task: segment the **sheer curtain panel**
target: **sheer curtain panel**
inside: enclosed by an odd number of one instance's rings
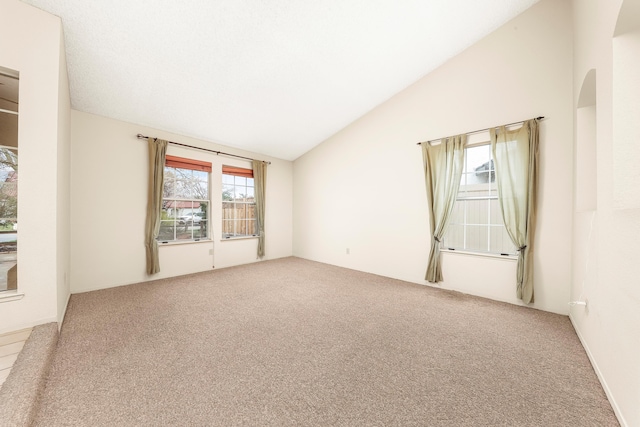
[[[258,232],[258,240],[257,257],[262,258],[265,254],[265,233],[264,229],[265,219],[265,201],[266,179],[266,173],[267,165],[264,161],[254,160],[252,162],[255,192],[256,212],[256,220]]]
[[[427,143],[422,144],[424,170],[429,211],[430,230],[432,238],[431,247],[425,279],[430,282],[438,282],[443,280],[440,256],[440,242],[446,231],[457,196],[459,188],[464,161],[464,151],[467,135],[459,135],[454,137],[444,138],[440,144],[433,146]]]
[[[536,215],[537,175],[539,148],[539,131],[537,119],[532,119],[524,122],[520,128],[515,130],[507,130],[504,125],[490,130],[492,151],[494,159],[499,200],[505,226],[512,241],[518,248],[517,282],[517,297],[526,303],[534,303],[533,272],[533,246]]]
[[[166,152],[168,141],[154,138],[148,138],[149,156],[149,168],[148,199],[146,217],[145,244],[146,248],[146,264],[147,272],[150,276],[160,271],[157,238],[159,233],[160,223],[160,216],[163,192],[163,183]]]

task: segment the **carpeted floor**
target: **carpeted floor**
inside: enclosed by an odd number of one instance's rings
[[[613,411],[567,317],[482,299],[295,258],[286,258],[176,278],[74,295],[71,300],[35,425],[46,426],[496,426],[618,426]]]

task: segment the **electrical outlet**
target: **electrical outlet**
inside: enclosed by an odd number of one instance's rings
[[[346,254],[349,255],[350,253],[350,248],[346,248]]]
[[[213,249],[209,249],[209,255],[213,255]]]

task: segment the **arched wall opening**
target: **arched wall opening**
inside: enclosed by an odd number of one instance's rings
[[[640,192],[637,187],[640,182],[640,6],[640,0],[625,0],[621,7],[613,37],[613,171],[613,204],[615,209],[640,209]]]
[[[577,122],[576,131],[577,129],[575,158],[576,172],[576,184],[575,189],[576,193],[575,206],[576,211],[581,212],[597,210],[597,171],[596,116],[596,69],[591,69],[584,78],[578,102],[576,114]]]

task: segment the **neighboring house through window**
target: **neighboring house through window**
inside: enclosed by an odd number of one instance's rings
[[[495,179],[495,172],[490,143],[465,147],[464,165],[458,194],[449,225],[442,244],[442,249],[448,249],[487,253],[502,255],[511,255],[516,254],[516,249],[509,237],[503,222]]]
[[[223,166],[222,173],[222,182],[223,186],[222,197],[222,236],[226,239],[251,236],[257,236],[256,215],[256,208],[254,186],[253,170],[243,168],[228,166]]]
[[[158,240],[162,242],[191,241],[197,241],[210,238],[209,229],[210,195],[210,181],[211,163],[167,155],[164,171],[163,201],[161,215],[160,230]]]

